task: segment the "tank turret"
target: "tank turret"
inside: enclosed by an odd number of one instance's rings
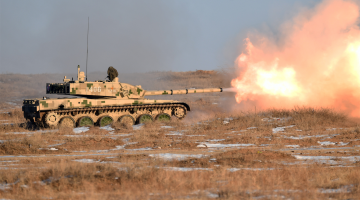
[[[187,112],[190,111],[190,107],[187,103],[171,100],[157,100],[145,99],[145,96],[160,95],[167,95],[188,94],[203,93],[222,92],[222,88],[216,88],[194,89],[196,88],[177,90],[145,90],[139,85],[133,85],[119,82],[116,69],[109,67],[108,72],[108,76],[109,80],[103,80],[91,82],[85,81],[85,73],[80,71],[80,66],[78,66],[78,77],[76,81],[65,78],[64,76],[63,83],[46,83],[46,94],[55,94],[76,96],[81,98],[62,98],[50,99],[48,98],[24,100],[23,105],[24,117],[30,121],[51,127],[59,125],[64,126],[91,126],[95,124],[102,126],[107,125],[115,121],[131,125],[135,123],[142,123],[148,120],[170,120],[172,116],[180,119],[184,118]]]
[[[169,95],[182,94],[203,93],[218,92],[222,92],[221,88],[192,89],[174,90],[156,90],[146,91],[139,85],[134,86],[126,83],[122,83],[118,81],[118,77],[113,78],[112,81],[108,80],[99,81],[91,82],[84,81],[84,72],[80,72],[80,66],[78,66],[78,81],[71,81],[64,76],[64,83],[47,83],[46,88],[47,88],[46,93],[49,94],[54,94],[67,95],[80,96],[90,98],[106,98],[129,99],[140,99],[150,95]],[[111,77],[108,70],[109,77]]]

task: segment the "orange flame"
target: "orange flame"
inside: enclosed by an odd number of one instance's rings
[[[245,104],[249,101],[253,101],[262,108],[290,108],[296,105],[303,105],[317,107],[332,107],[349,113],[353,116],[360,116],[360,42],[359,15],[359,6],[354,2],[342,0],[325,0],[313,10],[301,13],[290,22],[282,27],[282,40],[278,44],[269,38],[260,35],[251,35],[259,39],[253,44],[249,38],[245,39],[246,51],[237,57],[235,64],[239,67],[240,75],[230,83],[237,89],[236,102]]]

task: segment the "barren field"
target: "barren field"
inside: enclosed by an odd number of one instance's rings
[[[37,95],[45,95],[45,82],[37,85],[30,82],[39,82],[39,78],[35,79],[27,77],[29,83],[22,86],[9,84],[14,80],[25,75],[3,75],[0,78],[2,86],[6,84],[14,88],[22,88],[25,92],[15,93],[2,91],[0,112],[0,199],[217,199],[360,199],[360,134],[359,119],[354,119],[330,109],[322,108],[295,107],[290,110],[275,109],[271,110],[240,109],[236,104],[232,93],[206,94],[197,94],[190,96],[160,96],[188,102],[192,109],[185,119],[180,121],[175,119],[165,123],[155,122],[125,127],[115,123],[110,126],[100,127],[80,127],[72,129],[47,129],[35,127],[27,128],[21,110],[21,99]],[[194,72],[155,72],[147,74],[119,75],[119,81],[142,85],[146,89],[169,89],[217,87],[229,87],[225,72],[204,71]]]

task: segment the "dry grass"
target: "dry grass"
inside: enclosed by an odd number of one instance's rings
[[[0,127],[0,197],[7,199],[195,199],[208,199],[212,198],[231,199],[360,199],[360,160],[351,161],[342,157],[360,156],[360,130],[358,126],[359,119],[352,119],[331,109],[321,108],[296,107],[290,110],[272,109],[260,112],[228,113],[223,110],[219,102],[217,94],[209,94],[191,97],[174,96],[190,104],[193,109],[185,120],[174,120],[164,123],[157,122],[145,124],[139,129],[114,123],[112,132],[92,126],[87,132],[76,133],[71,129],[52,130],[48,129],[37,130],[19,124],[24,123],[22,112],[18,109],[0,115],[0,119],[16,125]],[[177,89],[193,87],[210,87],[225,86],[222,73],[210,71],[197,71],[195,72],[154,72],[141,76],[151,78],[146,89]],[[299,160],[294,157],[299,156],[332,156],[327,162],[315,162],[311,160]],[[202,144],[228,144],[232,145],[253,144],[249,146],[222,148],[197,147]],[[167,159],[161,156],[174,154],[186,156],[181,159]],[[135,73],[128,82],[132,84],[145,84],[135,82]],[[333,142],[328,146],[321,145],[321,142]],[[273,131],[280,127],[286,127],[281,131]],[[295,149],[289,145],[299,145]]]
[[[95,164],[69,163],[65,161],[60,161],[54,164],[50,164],[44,169],[9,172],[5,170],[0,172],[0,182],[15,183],[8,192],[2,192],[2,197],[16,197],[21,199],[50,197],[58,199],[78,198],[85,199],[115,199],[119,198],[126,199],[162,198],[167,199],[177,198],[208,199],[209,192],[221,198],[232,199],[250,199],[254,197],[265,195],[270,199],[276,199],[280,195],[297,199],[350,198],[358,198],[360,190],[359,184],[360,180],[360,171],[356,168],[326,168],[316,165],[305,167],[298,166],[292,167],[285,166],[281,168],[258,171],[250,170],[242,170],[235,172],[230,172],[224,167],[210,167],[211,171],[196,171],[182,172],[172,171],[165,168],[153,166],[151,162],[142,164],[132,164],[119,168],[109,164]],[[342,192],[330,194],[320,192],[323,190],[342,188],[346,191],[351,188],[350,192]],[[228,153],[227,158],[235,158]]]

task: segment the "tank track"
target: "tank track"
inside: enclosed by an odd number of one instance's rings
[[[186,115],[187,111],[190,111],[189,106],[185,103],[176,103],[174,104],[171,103],[167,104],[147,104],[133,105],[117,106],[95,107],[78,108],[62,110],[55,110],[41,111],[40,115],[41,117],[41,122],[43,123],[45,122],[45,118],[48,113],[53,112],[57,114],[60,118],[68,116],[75,116],[78,114],[90,114],[88,115],[99,113],[119,113],[119,117],[122,117],[121,113],[130,112],[130,113],[143,112],[141,113],[147,112],[151,112],[154,110],[172,110],[172,115],[177,117],[179,119],[183,119]],[[173,112],[177,108],[181,108],[185,111],[184,112],[183,116],[179,117]]]

